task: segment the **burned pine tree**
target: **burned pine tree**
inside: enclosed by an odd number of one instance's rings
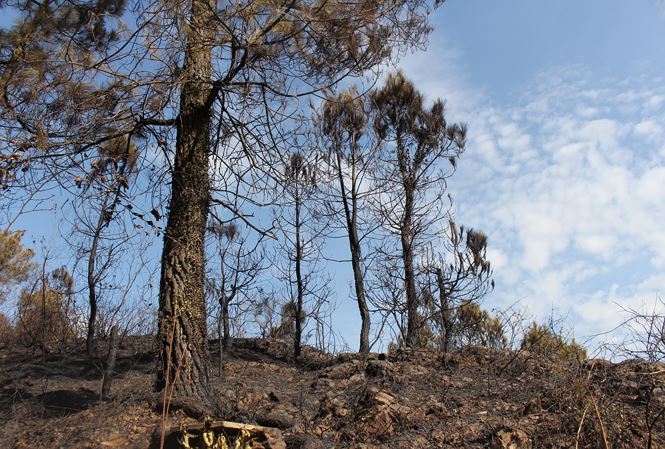
[[[284,202],[280,205],[281,213],[276,217],[280,243],[277,248],[277,255],[280,277],[284,282],[287,302],[282,309],[282,325],[283,329],[292,328],[293,338],[294,357],[300,357],[307,318],[316,315],[328,299],[329,292],[325,278],[321,277],[320,269],[317,265],[321,257],[320,246],[326,231],[326,223],[322,219],[315,196],[318,190],[317,181],[316,161],[312,158],[308,160],[302,153],[296,152],[291,154],[285,165],[282,183]]]
[[[375,145],[367,133],[369,115],[366,100],[354,88],[336,96],[326,98],[321,115],[317,117],[319,140],[326,157],[325,165],[329,170],[330,195],[327,202],[333,216],[341,218],[342,228],[348,239],[353,273],[355,298],[358,304],[361,321],[359,352],[366,355],[370,349],[369,339],[371,318],[365,291],[365,269],[361,240],[371,233],[374,226],[371,222],[371,215],[367,213],[368,197],[376,193],[371,187],[371,173],[377,160]]]
[[[460,332],[463,325],[459,323],[460,311],[463,304],[476,303],[494,288],[491,265],[487,257],[487,236],[482,232],[457,226],[451,218],[448,228],[443,230],[440,238],[436,240],[436,245],[432,243],[421,260],[421,271],[423,275],[423,289],[429,297],[427,302],[431,317],[439,330],[440,351],[449,352],[456,333]]]
[[[387,234],[398,239],[398,257],[384,250],[384,263],[399,263],[405,300],[406,328],[403,337],[407,346],[412,347],[416,344],[418,330],[422,323],[418,311],[420,304],[417,285],[417,249],[423,248],[448,216],[448,202],[445,195],[446,180],[454,170],[456,159],[465,147],[466,126],[448,123],[445,117],[444,101],[437,100],[427,108],[423,96],[400,71],[388,76],[384,86],[372,92],[370,96],[373,108],[374,129],[383,146],[378,182],[382,184],[383,194],[378,196],[375,207]],[[401,299],[392,293],[393,308],[401,308]],[[394,274],[392,279],[384,279],[384,288],[394,281]],[[444,164],[452,167],[447,171],[443,168]]]

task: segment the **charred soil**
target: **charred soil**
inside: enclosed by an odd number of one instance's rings
[[[616,364],[600,360],[573,362],[540,353],[504,351],[470,347],[445,357],[435,351],[403,351],[392,354],[371,354],[366,360],[353,353],[329,356],[306,347],[299,361],[290,360],[291,344],[278,340],[239,339],[225,355],[225,370],[215,386],[225,412],[214,418],[280,428],[289,448],[536,448],[632,448],[665,447],[665,367],[638,361],[627,361]],[[152,392],[156,353],[147,339],[127,339],[120,348],[110,397],[100,401],[102,364],[90,360],[81,349],[49,355],[18,348],[0,350],[0,446],[10,448],[149,448],[152,434],[162,421],[160,396]],[[172,426],[188,418],[176,410],[168,419]]]

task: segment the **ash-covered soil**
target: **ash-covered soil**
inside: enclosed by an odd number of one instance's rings
[[[289,357],[290,345],[280,340],[239,339],[225,355],[223,382],[216,376],[217,388],[225,411],[215,418],[281,428],[288,448],[632,448],[665,448],[665,367],[632,360],[616,364],[605,361],[568,362],[546,354],[494,350],[472,347],[446,357],[434,351],[404,351],[393,354],[372,354],[367,361],[352,353],[329,357],[308,347],[302,359],[294,363]],[[120,350],[110,399],[99,401],[102,365],[91,361],[80,351],[48,354],[17,348],[0,350],[0,448],[149,448],[151,436],[161,421],[161,398],[152,391],[155,352],[147,339],[127,339]],[[167,419],[171,426],[186,418],[177,411]]]

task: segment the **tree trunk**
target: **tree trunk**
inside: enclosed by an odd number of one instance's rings
[[[344,209],[351,256],[352,267],[354,276],[354,284],[357,301],[361,318],[361,327],[359,352],[362,354],[368,354],[370,349],[369,339],[370,325],[370,315],[365,296],[363,277],[361,265],[362,253],[357,230],[357,195],[355,183],[355,158],[354,156],[351,192],[351,205],[349,205],[342,171],[340,150],[337,151],[337,170],[341,196]]]
[[[99,242],[100,241],[103,228],[107,225],[114,213],[120,199],[121,191],[121,185],[117,179],[124,176],[127,165],[126,159],[120,163],[120,169],[115,178],[116,186],[113,201],[109,204],[111,194],[111,190],[106,190],[102,204],[100,209],[100,213],[95,227],[88,261],[87,274],[87,280],[89,295],[90,315],[89,313],[86,341],[86,348],[87,354],[91,357],[95,355],[95,328],[97,313],[97,305],[95,269]],[[131,140],[128,138],[127,147],[128,153]]]
[[[223,345],[226,350],[231,346],[232,346],[233,342],[230,329],[230,325],[229,308],[230,298],[225,298],[222,307],[223,315]]]
[[[89,293],[88,297],[89,301],[90,311],[88,319],[88,323],[86,341],[86,350],[89,357],[94,356],[95,350],[95,328],[97,313],[97,304],[95,274],[95,267],[97,255],[97,250],[106,214],[106,210],[108,198],[108,193],[107,193],[102,204],[96,226],[94,232],[90,251],[88,259],[87,274],[87,284]]]
[[[414,205],[414,198],[416,187],[416,179],[418,167],[409,167],[409,158],[402,136],[402,131],[398,129],[396,133],[396,155],[404,196],[404,208],[399,230],[401,243],[402,257],[404,272],[404,282],[407,311],[407,320],[406,345],[411,348],[415,347],[417,340],[417,334],[419,326],[417,313],[418,305],[415,279],[412,226]]]
[[[412,244],[412,224],[413,202],[413,191],[409,186],[405,186],[405,205],[404,216],[401,227],[401,234],[402,256],[404,268],[404,277],[407,306],[407,325],[406,346],[413,348],[416,344],[419,325],[417,312],[418,306],[417,293],[415,283],[415,279],[414,260]]]
[[[113,375],[113,371],[115,367],[118,344],[118,329],[116,325],[114,325],[111,330],[105,370],[104,372],[101,393],[101,399],[103,400],[108,398],[111,387]]]
[[[366,300],[361,265],[360,266],[361,255],[361,251],[356,232],[353,232],[353,236],[349,236],[350,240],[352,260],[352,265],[354,276],[354,284],[361,320],[360,344],[359,351],[362,354],[368,354],[370,349],[369,339],[370,325],[370,315]]]
[[[449,352],[452,335],[452,327],[453,323],[452,316],[452,312],[448,298],[447,292],[445,286],[445,279],[441,268],[437,268],[436,273],[439,292],[440,308],[440,317],[442,332],[441,351],[447,354]]]
[[[223,298],[220,298],[220,311],[217,318],[218,345],[219,358],[219,362],[218,366],[219,370],[219,378],[221,379],[223,376],[223,356],[224,352],[223,337],[223,316],[222,318],[223,311],[222,304]]]
[[[301,353],[302,324],[304,288],[301,270],[301,263],[303,258],[300,232],[301,230],[300,215],[301,199],[297,190],[296,189],[295,202],[295,230],[296,248],[295,265],[297,289],[295,325],[294,348],[294,356],[295,358],[299,357]]]
[[[211,74],[211,56],[210,37],[215,8],[214,0],[192,0],[190,23],[186,31],[187,44],[183,70],[183,79],[177,128],[175,163],[172,178],[172,188],[167,225],[165,230],[160,287],[159,335],[161,348],[160,363],[156,383],[157,389],[171,391],[174,397],[211,411],[215,404],[209,369],[204,288],[204,238],[209,202],[209,163],[211,107],[208,103]]]

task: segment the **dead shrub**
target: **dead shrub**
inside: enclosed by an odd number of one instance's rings
[[[25,289],[21,291],[17,305],[18,311],[18,317],[15,334],[19,343],[31,347],[39,346],[46,350],[55,350],[61,345],[74,340],[75,336],[74,320],[65,294],[60,291],[49,288],[44,288],[31,291]]]
[[[16,341],[16,328],[4,314],[0,313],[0,347],[4,347],[4,348],[12,346]]]

